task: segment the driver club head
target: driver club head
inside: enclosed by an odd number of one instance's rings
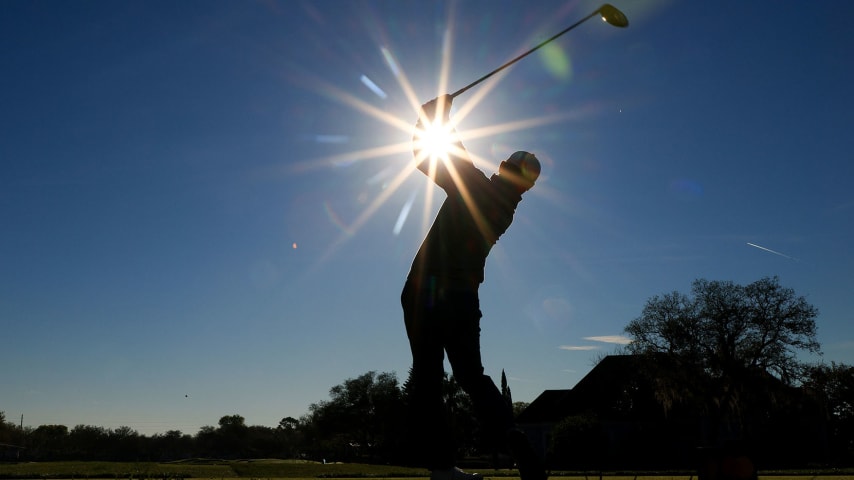
[[[628,26],[629,22],[625,14],[612,5],[607,3],[600,7],[599,12],[603,20],[604,21],[616,27],[624,28]]]

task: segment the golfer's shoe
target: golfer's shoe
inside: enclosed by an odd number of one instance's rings
[[[514,429],[507,433],[507,443],[511,454],[516,461],[521,480],[547,480],[548,476],[546,472],[544,462],[532,447],[526,435],[518,429]]]
[[[467,473],[457,467],[451,469],[435,470],[431,471],[431,480],[482,480],[482,476],[475,473]]]

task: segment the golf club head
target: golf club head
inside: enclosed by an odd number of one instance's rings
[[[604,21],[616,27],[624,28],[628,26],[629,22],[625,14],[612,5],[606,3],[600,7],[599,12]]]

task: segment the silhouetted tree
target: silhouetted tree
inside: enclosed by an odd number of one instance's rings
[[[396,441],[395,434],[401,423],[401,395],[396,376],[392,373],[377,373],[372,371],[355,378],[350,379],[330,389],[330,400],[310,405],[305,432],[312,443],[316,455],[345,459],[357,457],[370,457],[392,448]]]
[[[508,384],[506,375],[504,370],[502,368],[501,377],[501,392],[503,396],[506,400],[509,405],[512,405],[513,403],[511,390]]]
[[[142,443],[139,433],[127,426],[121,426],[113,430],[107,432],[109,451],[108,455],[110,460],[125,461],[135,460],[139,459],[142,454],[141,447]]]
[[[195,439],[196,451],[199,456],[204,457],[215,457],[219,456],[218,436],[217,428],[208,425],[200,428],[194,438]]]
[[[277,456],[281,456],[281,444],[277,435],[276,429],[266,426],[254,425],[248,427],[245,448],[242,455],[247,458],[264,458]]]
[[[628,353],[655,355],[660,369],[646,374],[657,383],[656,395],[666,410],[680,404],[703,405],[712,415],[712,437],[721,425],[740,426],[751,406],[758,416],[781,396],[776,384],[791,385],[803,379],[807,365],[797,357],[802,352],[819,353],[820,346],[816,339],[816,309],[791,289],[782,287],[777,277],[761,279],[745,286],[726,281],[697,280],[692,284],[691,296],[677,292],[653,297],[646,303],[640,316],[629,323],[625,330],[633,341],[624,348]],[[772,381],[772,376],[781,382]]]
[[[512,406],[514,418],[519,416],[530,404],[529,402],[524,402],[518,401],[520,402],[513,402]]]
[[[286,458],[298,458],[302,452],[301,451],[305,437],[301,422],[293,417],[285,417],[279,423],[277,427],[277,434],[281,446],[281,450]]]
[[[9,444],[10,437],[9,433],[12,429],[13,425],[6,421],[6,415],[4,411],[0,411],[0,443],[4,443]]]
[[[247,456],[248,451],[247,444],[249,429],[246,425],[244,417],[235,414],[221,417],[218,423],[219,427],[216,432],[215,439],[216,450],[219,456],[225,458],[242,458]]]
[[[27,455],[30,460],[55,460],[67,458],[67,447],[69,431],[66,425],[42,425],[31,432],[28,439],[27,448],[28,448]]]
[[[22,446],[24,442],[25,433],[20,426],[12,422],[7,421],[6,418],[5,412],[0,411],[0,443],[12,445]]]
[[[80,424],[73,427],[68,436],[68,443],[70,447],[70,453],[71,457],[77,460],[109,460],[110,453],[110,447],[109,434],[107,430],[101,427]]]
[[[829,460],[836,464],[845,465],[854,464],[854,366],[833,362],[829,365],[824,364],[814,366],[809,370],[807,379],[804,383],[805,387],[815,394],[821,403],[827,419],[829,448]]]
[[[170,430],[162,434],[155,434],[151,439],[151,450],[153,459],[161,461],[175,460],[189,458],[195,454],[195,443],[193,437],[178,430]]]

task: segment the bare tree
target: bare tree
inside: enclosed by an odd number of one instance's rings
[[[666,411],[681,406],[707,412],[717,431],[723,428],[736,432],[744,427],[746,419],[762,417],[763,413],[781,406],[780,402],[792,395],[787,388],[805,380],[808,366],[797,357],[802,352],[820,353],[820,346],[816,338],[816,323],[817,309],[791,289],[782,287],[777,277],[761,279],[748,285],[739,285],[729,281],[711,281],[700,279],[693,282],[691,295],[675,292],[650,298],[644,307],[641,315],[629,323],[625,330],[633,341],[625,347],[626,353],[650,355],[655,358],[645,375],[652,383],[656,398]]]
[[[825,364],[813,366],[809,372],[809,378],[804,385],[817,396],[821,404],[828,423],[829,456],[828,460],[836,464],[849,465],[854,463],[854,366],[841,363],[831,362],[830,366]]]
[[[663,353],[677,356],[684,363],[695,365],[713,377],[722,377],[746,370],[762,371],[773,375],[787,384],[797,383],[804,378],[807,365],[799,360],[798,354],[803,352],[820,353],[820,346],[816,338],[816,325],[817,309],[791,289],[782,287],[777,277],[767,277],[747,285],[738,285],[728,281],[695,280],[690,296],[677,292],[653,297],[647,302],[640,317],[630,322],[625,331],[633,340],[626,348],[629,353]]]

